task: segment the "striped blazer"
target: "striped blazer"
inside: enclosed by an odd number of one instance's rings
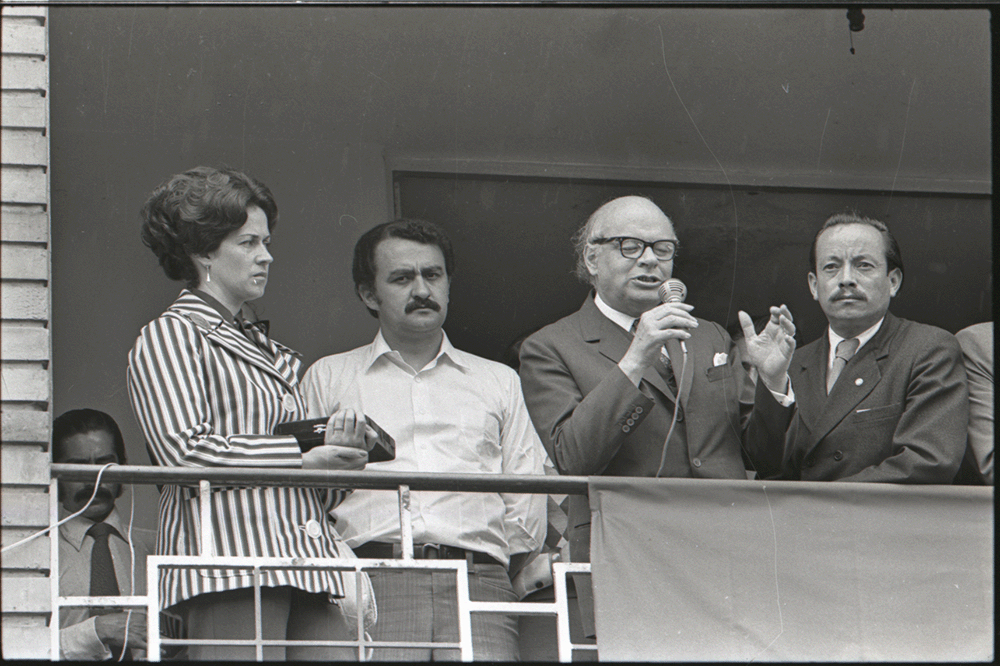
[[[306,406],[300,394],[298,375],[301,362],[293,351],[259,334],[254,344],[231,322],[224,321],[216,309],[188,290],[183,290],[171,307],[142,330],[128,358],[127,384],[131,403],[154,463],[166,466],[203,467],[301,467],[302,455],[294,437],[272,435],[276,424],[305,418]],[[346,491],[303,488],[256,488],[214,488],[211,494],[215,553],[224,556],[336,557],[335,533],[327,513],[344,498]],[[160,499],[157,555],[201,555],[200,501],[196,488],[163,486]],[[165,570],[159,579],[162,609],[196,595],[254,586],[251,575],[239,570]],[[262,586],[290,585],[308,591],[343,596],[343,582],[338,572],[282,571],[266,573]]]

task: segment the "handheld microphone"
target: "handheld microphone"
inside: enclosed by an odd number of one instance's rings
[[[687,287],[682,281],[676,278],[669,278],[662,283],[658,290],[658,294],[662,303],[683,303],[687,295]],[[685,342],[681,339],[680,344],[683,353],[687,353]]]
[[[662,303],[682,303],[686,299],[687,293],[686,285],[680,280],[675,278],[671,278],[664,281],[659,288],[658,293]]]

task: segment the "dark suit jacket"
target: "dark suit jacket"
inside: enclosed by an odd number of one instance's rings
[[[973,325],[955,334],[963,351],[964,365],[967,373],[970,405],[968,437],[968,447],[966,451],[966,461],[973,480],[965,480],[966,483],[979,483],[994,484],[994,402],[993,322],[988,322]]]
[[[553,463],[563,475],[654,476],[659,466],[664,443],[673,415],[673,394],[656,369],[648,368],[639,389],[616,366],[632,342],[628,334],[598,311],[591,294],[577,312],[538,331],[523,342],[519,356],[522,387],[530,416]],[[765,387],[755,400],[763,409],[739,402],[741,387],[748,381],[736,348],[726,330],[714,323],[702,319],[686,343],[688,350],[685,372],[679,387],[682,418],[674,429],[685,429],[688,445],[685,477],[746,479],[741,443],[754,438],[773,439],[777,428],[783,433],[792,409],[781,408]],[[570,495],[569,518],[571,556],[574,561],[589,561],[589,535],[590,513],[587,497]],[[680,372],[682,354],[675,340],[668,348],[676,373]]]
[[[795,352],[789,373],[796,400],[794,414],[783,443],[778,439],[767,449],[755,449],[754,461],[764,478],[948,484],[953,482],[966,447],[969,401],[961,350],[954,336],[940,328],[900,319],[888,312],[879,330],[848,363],[828,397],[825,390],[829,344],[827,335]]]

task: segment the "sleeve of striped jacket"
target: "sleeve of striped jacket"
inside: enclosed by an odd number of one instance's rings
[[[226,417],[232,423],[256,424],[259,432],[270,432],[274,425],[263,422],[269,411],[265,405],[256,404],[244,385],[246,380],[236,365],[246,362],[236,357],[211,358],[205,352],[201,336],[191,324],[179,318],[166,316],[158,318],[145,327],[129,355],[128,372],[128,389],[133,409],[157,463],[166,466],[212,466],[301,467],[302,456],[295,438],[270,435],[237,434],[224,437],[216,433],[215,419]],[[226,377],[228,387],[208,386],[208,363],[222,364],[211,374]]]

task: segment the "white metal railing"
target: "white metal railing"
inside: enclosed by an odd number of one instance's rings
[[[596,645],[571,643],[566,576],[570,573],[590,573],[590,563],[553,562],[554,600],[550,602],[488,602],[469,599],[467,560],[415,560],[413,554],[410,491],[414,489],[466,492],[498,492],[586,494],[586,477],[455,474],[422,474],[275,469],[209,468],[171,468],[140,466],[112,466],[103,473],[103,481],[125,483],[168,483],[199,486],[202,538],[206,551],[197,556],[148,556],[147,563],[146,595],[109,597],[61,596],[58,591],[58,536],[51,537],[52,660],[59,660],[59,612],[61,608],[98,606],[146,610],[149,661],[160,661],[161,646],[200,644],[254,646],[257,660],[262,660],[264,646],[345,646],[357,649],[359,660],[364,660],[372,648],[411,647],[459,649],[462,661],[474,659],[471,631],[471,612],[521,615],[555,615],[558,661],[571,662],[573,650],[597,650]],[[434,643],[375,641],[365,635],[361,584],[355,585],[357,612],[355,640],[340,641],[294,641],[263,638],[260,599],[261,578],[269,571],[279,569],[316,569],[338,571],[348,575],[389,568],[456,572],[459,637],[458,643],[438,642]],[[402,559],[376,559],[240,557],[215,556],[209,495],[212,485],[266,485],[385,489],[397,490],[399,502]],[[161,637],[158,578],[162,568],[243,569],[252,572],[255,595],[255,634],[253,639],[200,640]],[[94,481],[99,466],[53,464],[50,492],[50,525],[58,521],[58,479]]]

